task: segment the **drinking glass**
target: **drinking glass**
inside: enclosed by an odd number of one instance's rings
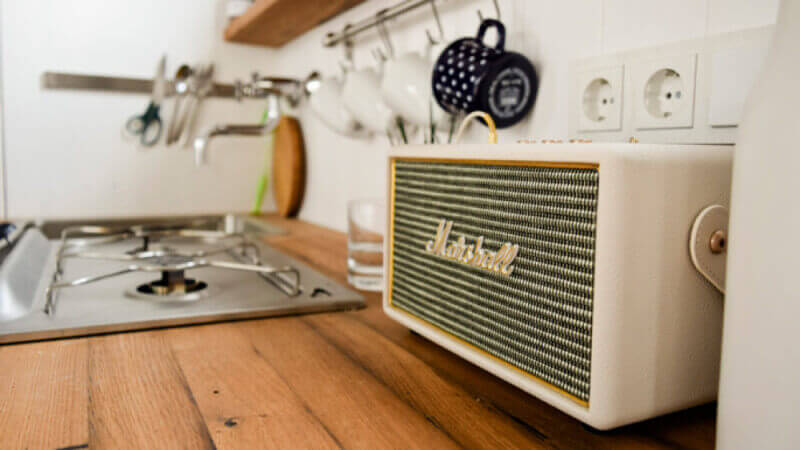
[[[383,237],[386,219],[385,204],[383,200],[374,199],[351,200],[348,204],[348,253],[347,257],[348,275],[348,282],[358,289],[370,291],[383,291]]]

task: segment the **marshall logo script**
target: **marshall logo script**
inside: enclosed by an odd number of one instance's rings
[[[491,271],[504,276],[510,276],[514,268],[512,264],[518,254],[519,246],[515,244],[505,243],[496,251],[490,251],[483,248],[484,236],[479,236],[474,244],[467,245],[466,240],[463,235],[453,242],[447,242],[453,226],[453,222],[442,219],[438,226],[435,239],[426,243],[425,249],[427,253],[458,262],[459,263]]]

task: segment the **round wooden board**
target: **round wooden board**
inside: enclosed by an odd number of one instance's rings
[[[305,155],[303,138],[299,122],[295,118],[283,116],[274,132],[274,142],[272,171],[274,195],[275,201],[279,214],[284,217],[291,217],[297,213],[302,202],[305,184]]]

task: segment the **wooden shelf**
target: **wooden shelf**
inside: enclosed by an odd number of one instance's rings
[[[279,47],[308,31],[326,20],[366,0],[257,0],[243,15],[232,20],[225,32],[225,41],[272,47]]]

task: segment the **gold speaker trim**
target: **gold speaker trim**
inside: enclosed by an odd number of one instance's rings
[[[501,359],[426,320],[422,319],[399,308],[393,304],[392,299],[393,280],[395,196],[396,166],[396,161],[433,162],[463,164],[480,164],[514,166],[564,168],[592,169],[597,170],[600,164],[592,163],[525,161],[434,158],[408,157],[394,157],[390,159],[391,165],[391,190],[390,221],[390,241],[388,285],[388,304],[395,311],[427,327],[435,330],[453,339],[498,363],[542,385],[561,394],[580,405],[588,408],[589,402],[581,399],[550,383]]]
[[[396,161],[428,162],[441,163],[475,164],[474,165],[482,164],[502,166],[544,167],[553,168],[596,169],[600,168],[598,163],[572,162],[544,161],[495,160],[471,159],[439,158],[408,157],[391,157],[392,169],[392,173],[394,176],[394,167]]]

